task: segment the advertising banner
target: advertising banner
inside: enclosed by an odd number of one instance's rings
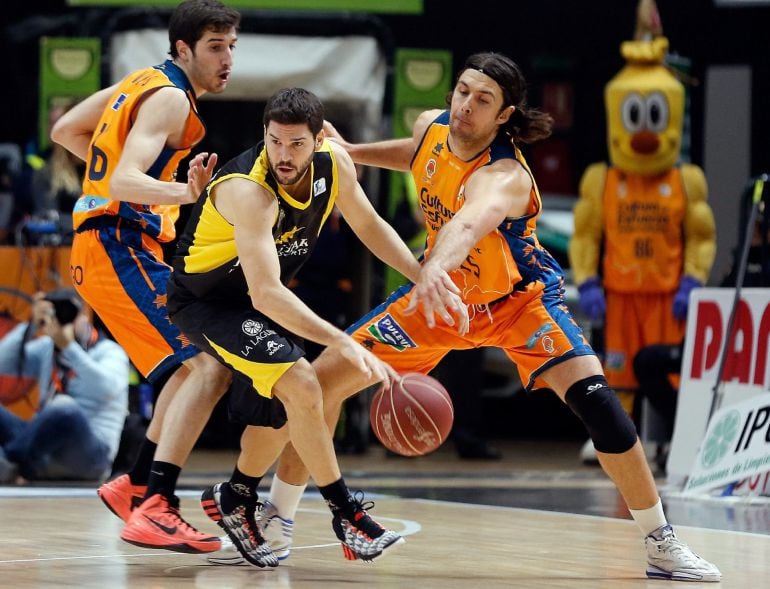
[[[734,482],[753,473],[770,470],[770,464],[761,465],[755,462],[770,453],[770,411],[768,397],[770,378],[768,359],[770,352],[770,289],[744,288],[737,306],[732,337],[727,341],[727,328],[734,297],[734,288],[703,288],[692,291],[689,311],[675,427],[667,469],[669,483],[686,487],[688,492],[714,487],[726,482]],[[717,383],[721,354],[726,344],[727,354],[720,384],[721,402],[709,428],[709,413]],[[710,476],[715,478],[713,486],[706,480]],[[718,472],[728,468],[729,473]],[[697,479],[691,483],[688,477]]]
[[[725,407],[715,412],[702,443],[684,490],[684,494],[696,494],[734,482],[770,470],[770,393],[764,393],[745,401]]]

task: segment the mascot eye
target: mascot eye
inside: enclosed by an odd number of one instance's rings
[[[644,99],[638,93],[631,93],[625,97],[621,105],[621,112],[623,125],[627,131],[633,133],[642,130],[645,125],[646,111]]]
[[[648,126],[650,131],[658,132],[662,132],[668,127],[669,119],[669,110],[667,98],[661,93],[655,92],[646,97],[646,106]]]

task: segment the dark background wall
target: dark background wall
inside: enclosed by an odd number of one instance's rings
[[[573,83],[575,123],[568,136],[571,149],[571,176],[574,184],[587,163],[606,158],[602,87],[622,66],[618,45],[632,36],[637,0],[594,0],[579,3],[566,0],[512,1],[477,0],[471,3],[425,0],[425,12],[419,16],[379,15],[390,30],[395,46],[451,49],[457,68],[467,54],[485,49],[506,52],[521,64],[532,85],[531,104],[540,104],[539,87],[544,82],[555,79]],[[658,0],[664,30],[672,50],[692,60],[694,78],[703,81],[707,66],[719,64],[749,64],[753,67],[752,158],[750,169],[754,173],[770,169],[770,114],[765,106],[770,88],[770,45],[767,31],[770,20],[770,7],[717,8],[712,0]],[[63,0],[37,0],[30,2],[8,2],[2,13],[5,85],[0,98],[0,141],[25,142],[36,133],[38,40],[41,35],[78,35],[94,21],[93,9],[68,7]],[[692,88],[693,138],[693,161],[702,164],[703,85]]]

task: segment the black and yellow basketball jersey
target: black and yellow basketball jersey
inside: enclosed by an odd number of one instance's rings
[[[308,172],[311,176],[309,187],[310,193],[305,203],[295,200],[276,181],[270,171],[264,142],[260,142],[227,163],[219,170],[197,202],[177,247],[173,262],[174,271],[171,280],[176,295],[186,296],[240,299],[248,296],[248,289],[244,273],[241,268],[234,237],[234,227],[218,212],[211,198],[211,190],[220,183],[232,178],[243,178],[254,182],[269,191],[278,201],[278,213],[273,224],[273,236],[280,263],[282,283],[287,284],[311,255],[322,227],[331,212],[338,193],[337,165],[332,149],[327,142],[316,152]]]

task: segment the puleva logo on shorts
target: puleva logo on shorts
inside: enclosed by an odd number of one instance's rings
[[[528,339],[526,343],[526,348],[530,349],[534,348],[540,338],[542,337],[553,329],[553,325],[550,323],[545,323],[532,334]],[[544,338],[544,347],[547,353],[552,353],[553,349],[553,341],[550,337],[548,338]],[[550,341],[550,351],[549,351],[547,342],[545,341],[546,339]]]
[[[386,314],[375,323],[367,327],[367,331],[377,340],[392,347],[398,351],[403,351],[408,348],[414,348],[418,347],[401,326],[394,320],[390,314]]]

